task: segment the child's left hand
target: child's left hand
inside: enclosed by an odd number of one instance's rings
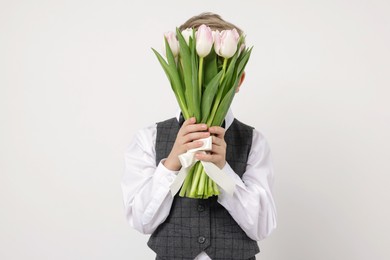
[[[212,148],[211,153],[206,154],[202,153],[197,153],[196,156],[197,159],[202,161],[211,162],[213,163],[221,169],[225,166],[226,162],[226,143],[224,139],[225,131],[225,129],[221,127],[217,126],[213,126],[209,128],[209,131],[212,136]]]

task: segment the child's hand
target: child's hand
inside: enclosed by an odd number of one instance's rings
[[[188,119],[184,122],[177,135],[175,142],[169,155],[167,159],[165,160],[164,165],[167,169],[174,171],[180,170],[181,166],[178,156],[184,153],[188,150],[201,147],[204,143],[201,141],[194,141],[196,140],[208,137],[210,136],[210,132],[206,132],[207,128],[207,124],[196,124],[196,120],[193,116],[192,118]]]
[[[212,143],[212,149],[210,154],[199,153],[195,155],[197,159],[203,161],[211,162],[213,163],[221,169],[225,166],[226,162],[226,148],[227,146],[225,140],[224,141],[225,129],[223,128],[218,126],[214,126],[209,128],[209,132],[213,135],[212,138],[213,142]]]

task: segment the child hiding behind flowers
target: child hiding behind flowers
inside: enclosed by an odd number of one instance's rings
[[[209,127],[205,124],[196,122],[194,117],[184,120],[180,112],[173,118],[154,124],[139,131],[125,152],[125,173],[121,184],[127,220],[132,227],[144,234],[152,234],[147,245],[157,254],[156,259],[177,260],[182,259],[197,260],[216,259],[224,260],[235,259],[255,259],[255,255],[259,252],[258,241],[268,236],[276,226],[276,210],[272,194],[273,176],[273,168],[269,145],[263,135],[255,129],[237,120],[229,109],[222,127],[216,126]],[[229,196],[224,190],[220,188],[220,194],[206,199],[198,199],[182,197],[177,194],[172,198],[169,187],[174,181],[181,167],[179,156],[189,150],[200,147],[204,144],[198,140],[212,135],[212,150],[208,153],[197,153],[196,158],[201,161],[211,162],[221,169],[226,176],[234,181],[236,187],[233,196]],[[238,27],[224,20],[217,14],[203,13],[190,19],[180,26],[181,31],[189,28],[198,29],[203,23],[213,30],[227,30],[236,29],[240,35],[244,34]],[[245,77],[245,72],[238,83],[237,93]]]

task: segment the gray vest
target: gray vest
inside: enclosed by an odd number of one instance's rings
[[[217,202],[217,195],[207,199],[200,199],[184,198],[176,195],[173,202],[169,215],[165,221],[155,230],[148,241],[148,246],[157,253],[158,259],[175,260],[181,260],[185,259],[192,260],[200,253],[204,251],[214,260],[255,259],[254,255],[260,252],[257,242],[249,238],[231,216],[226,209]],[[242,123],[235,119],[232,124],[225,133],[225,140],[227,144],[226,159],[229,164],[235,172],[241,177],[245,171],[248,157],[251,148],[252,140],[253,128]],[[156,153],[156,166],[162,158],[166,158],[171,150],[176,138],[180,126],[175,117],[157,124]]]

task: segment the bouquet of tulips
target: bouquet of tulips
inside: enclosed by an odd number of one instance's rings
[[[194,116],[197,122],[205,123],[209,126],[221,126],[231,104],[239,82],[250,56],[252,48],[246,48],[244,36],[239,36],[237,30],[212,31],[210,27],[202,25],[197,29],[188,29],[181,31],[176,28],[176,35],[173,31],[166,33],[164,38],[166,59],[152,48],[169,80],[185,120]],[[185,179],[179,195],[192,198],[206,198],[219,194],[219,189],[215,182],[209,178],[201,164],[197,162],[190,170]]]

